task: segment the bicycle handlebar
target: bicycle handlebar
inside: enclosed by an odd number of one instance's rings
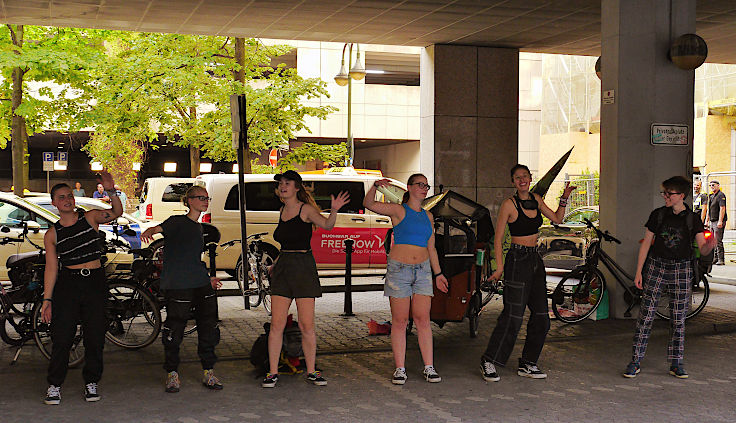
[[[241,242],[241,239],[234,239],[232,240],[219,245],[222,247],[229,247]],[[259,239],[263,236],[268,234],[268,232],[262,232],[260,233],[252,234],[246,237],[248,238],[245,239],[254,239],[258,240]]]
[[[603,232],[598,228],[588,219],[584,217],[584,221],[587,227],[593,229],[596,233],[599,238],[609,242],[614,242],[618,244],[622,244],[620,240],[611,235],[608,231]]]
[[[4,238],[0,239],[0,245],[5,245],[9,243],[20,243],[24,242],[24,238],[20,238],[2,237]]]

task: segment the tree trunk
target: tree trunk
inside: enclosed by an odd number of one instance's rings
[[[23,88],[23,76],[25,72],[22,68],[17,67],[12,70],[11,122],[12,165],[13,169],[13,182],[14,192],[16,195],[23,196],[24,188],[27,187],[28,179],[27,142],[26,123],[23,116],[16,114],[16,110],[22,104]],[[14,26],[8,24],[11,34],[13,45],[22,49],[24,27],[21,25]]]
[[[239,66],[239,70],[235,71],[235,80],[245,84],[245,70],[244,72],[245,64],[245,39],[236,37],[235,40],[235,56],[236,62]],[[244,150],[244,154],[243,173],[252,173],[251,166],[251,160],[249,146],[246,135],[245,145],[243,146]]]
[[[199,175],[200,161],[200,149],[194,145],[190,144],[189,148],[190,164],[190,176],[195,177]],[[190,117],[190,121],[195,122],[197,118],[196,111],[196,107],[189,107]]]

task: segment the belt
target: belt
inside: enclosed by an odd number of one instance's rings
[[[89,268],[73,269],[65,267],[62,267],[61,270],[66,273],[72,275],[77,275],[81,276],[86,277],[90,276],[93,272],[100,270],[102,270],[102,267],[98,268],[93,268],[91,269]]]
[[[537,247],[535,246],[525,246],[517,244],[512,243],[511,245],[510,243],[510,249],[513,249],[523,251],[532,252],[537,251]]]

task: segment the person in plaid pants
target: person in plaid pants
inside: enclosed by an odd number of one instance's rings
[[[691,189],[691,183],[686,177],[676,176],[663,181],[661,194],[666,205],[652,211],[646,224],[645,236],[640,248],[634,281],[637,288],[643,289],[642,298],[634,336],[632,359],[622,376],[633,379],[640,371],[640,363],[645,354],[658,302],[663,291],[669,294],[671,315],[671,336],[668,347],[668,359],[671,363],[669,373],[678,378],[687,378],[688,374],[683,367],[685,318],[691,294],[693,273],[693,239],[703,254],[707,254],[715,247],[715,241],[712,237],[706,240],[702,221],[683,203]]]

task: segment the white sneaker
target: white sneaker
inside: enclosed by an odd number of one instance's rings
[[[405,369],[400,368],[396,368],[395,372],[393,373],[392,382],[393,384],[398,385],[402,385],[406,383],[407,377],[405,370]]]
[[[441,381],[441,377],[438,374],[433,366],[434,365],[430,365],[425,367],[423,371],[423,375],[426,381],[432,383],[436,383]]]

